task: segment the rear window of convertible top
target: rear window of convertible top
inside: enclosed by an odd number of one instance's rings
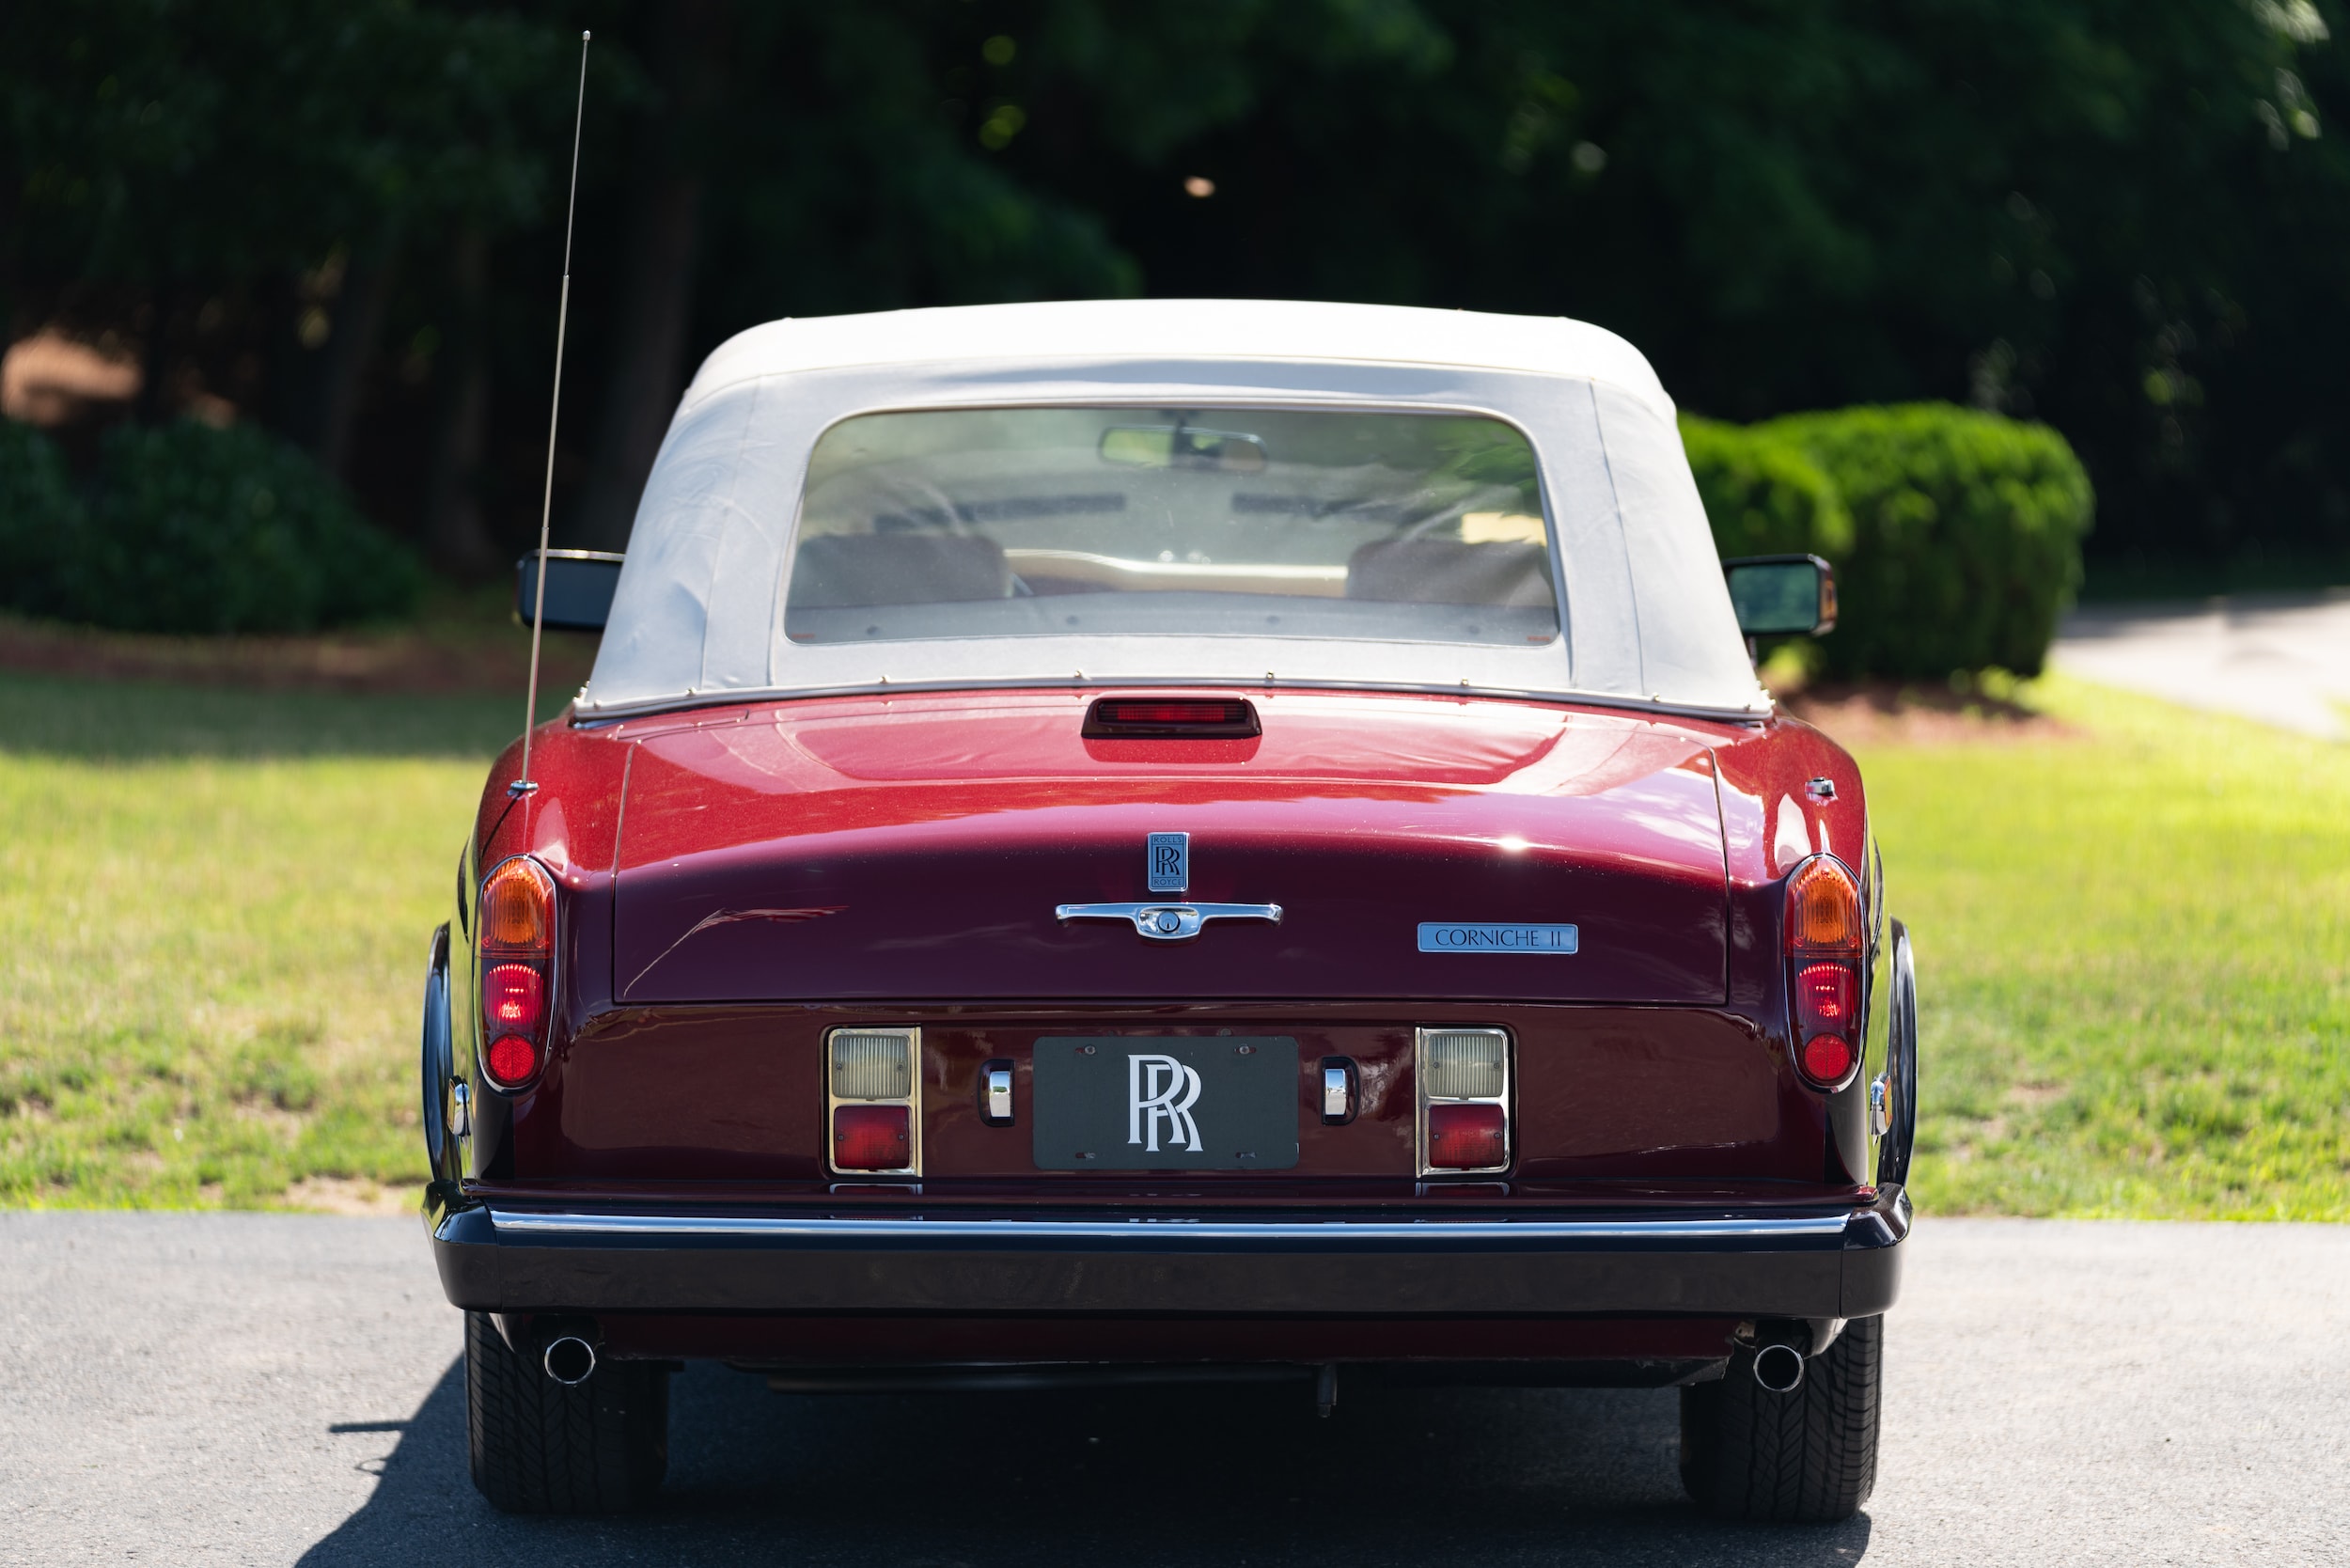
[[[1525,646],[1555,639],[1560,625],[1534,453],[1520,431],[1486,416],[1331,411],[1057,407],[867,415],[832,426],[816,444],[789,573],[785,635],[801,644],[1003,635],[1163,635],[1358,638]]]

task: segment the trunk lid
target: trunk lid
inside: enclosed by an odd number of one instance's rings
[[[855,1000],[1418,998],[1719,1004],[1725,999],[1727,871],[1708,741],[1685,726],[1625,714],[1517,702],[1359,695],[1253,693],[1264,733],[1246,740],[1086,740],[1079,731],[1092,693],[1021,692],[793,701],[645,729],[629,773],[613,934],[619,999],[627,1003]],[[1280,904],[1281,921],[1217,921],[1188,943],[1147,941],[1128,924],[1056,919],[1058,904],[1150,900]],[[1576,952],[1420,951],[1418,928],[1428,923],[1575,925]],[[1189,834],[1188,894],[1152,894],[1146,879],[1146,835]]]

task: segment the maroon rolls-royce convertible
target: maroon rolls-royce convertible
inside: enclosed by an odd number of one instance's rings
[[[1750,636],[1826,630],[1834,589],[1811,557],[1718,560],[1663,387],[1634,348],[1581,323],[1376,306],[1103,301],[775,322],[720,347],[687,391],[646,490],[626,556],[545,559],[547,623],[604,629],[589,683],[490,775],[429,971],[423,1064],[431,1243],[448,1300],[464,1309],[472,1475],[499,1507],[566,1513],[641,1504],[664,1474],[669,1372],[698,1356],[805,1390],[1293,1375],[1325,1408],[1355,1378],[1679,1388],[1684,1480],[1702,1507],[1747,1519],[1835,1519],[1861,1506],[1874,1480],[1884,1316],[1898,1290],[1917,1071],[1914,987],[1851,757],[1758,688]]]

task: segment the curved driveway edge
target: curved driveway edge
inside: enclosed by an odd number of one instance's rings
[[[2199,602],[2089,605],[2066,615],[2050,653],[2050,665],[2070,674],[2194,707],[2238,714],[2330,741],[2350,738],[2350,588],[2301,594],[2244,594]]]

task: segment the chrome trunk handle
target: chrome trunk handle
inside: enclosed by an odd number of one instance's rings
[[[1260,919],[1278,924],[1283,912],[1277,903],[1134,902],[1068,903],[1055,907],[1058,920],[1103,919],[1130,921],[1138,935],[1157,941],[1174,942],[1194,939],[1207,922],[1222,919]]]

